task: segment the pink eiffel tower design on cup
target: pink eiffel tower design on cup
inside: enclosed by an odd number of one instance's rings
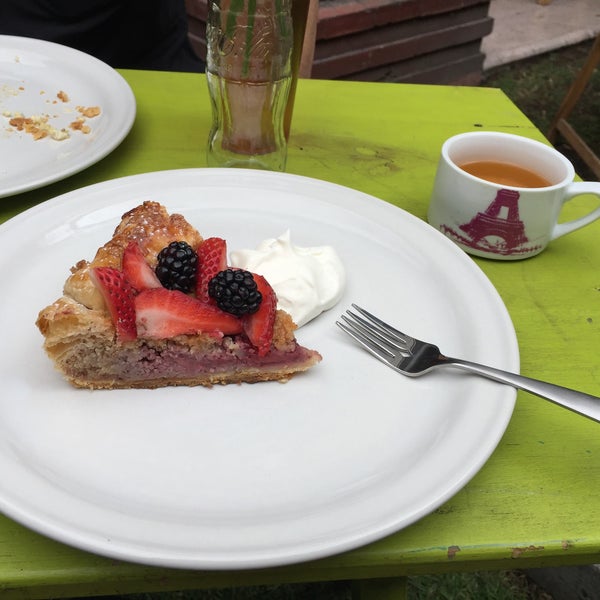
[[[486,238],[494,237],[501,239],[504,252],[508,254],[529,241],[525,234],[525,227],[519,216],[518,202],[520,194],[515,190],[500,189],[495,198],[485,211],[477,213],[468,223],[460,226],[461,230],[468,234],[470,246],[476,248],[486,244]]]

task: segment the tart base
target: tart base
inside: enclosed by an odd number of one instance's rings
[[[69,297],[63,297],[39,313],[37,324],[45,338],[44,347],[55,366],[72,385],[79,388],[100,389],[155,388],[169,386],[211,386],[219,384],[272,381],[284,382],[297,373],[307,370],[322,360],[319,353],[301,346],[293,339],[284,334],[293,324],[286,313],[279,313],[276,330],[280,330],[278,345],[273,347],[267,356],[259,357],[256,350],[244,336],[184,335],[166,339],[139,338],[128,342],[117,342],[110,319],[105,312],[86,308]]]

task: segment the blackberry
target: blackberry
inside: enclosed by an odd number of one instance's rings
[[[193,291],[195,287],[198,256],[191,246],[184,241],[174,241],[160,251],[157,257],[158,261],[155,270],[156,275],[163,286],[168,289],[180,291],[186,293]]]
[[[215,300],[219,308],[224,311],[238,316],[242,316],[246,314],[251,314],[257,311],[262,300],[262,294],[257,290],[257,285],[251,273],[247,271],[239,269],[227,269],[218,273],[210,280],[208,288],[209,296]]]

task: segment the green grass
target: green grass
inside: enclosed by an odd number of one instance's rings
[[[440,576],[430,576],[409,578],[408,600],[552,600],[552,597],[529,580],[526,575],[518,571],[505,571],[501,572],[481,572],[465,574],[452,574]]]
[[[501,88],[541,131],[546,133],[555,114],[573,79],[583,64],[592,45],[591,41],[498,68],[485,74],[482,85]],[[552,600],[551,595],[536,586],[521,571],[502,571],[415,577],[409,578],[408,591],[408,600]],[[347,582],[329,582],[324,583],[236,588],[217,590],[128,595],[121,598],[128,600],[351,600],[351,584]],[[594,151],[600,153],[600,72],[596,71],[581,100],[569,118],[571,123]],[[579,174],[585,179],[592,179],[586,168],[568,146],[559,140],[557,148],[572,159]]]
[[[256,586],[244,588],[230,588],[218,590],[192,591],[183,591],[170,593],[134,594],[120,597],[124,600],[351,600],[351,592],[350,585],[345,582],[332,582],[326,583],[268,586]],[[115,596],[110,599],[115,600]]]
[[[517,571],[506,571],[502,572],[482,572],[466,574],[451,574],[439,576],[425,576],[408,578],[408,600],[553,600],[550,595],[533,584],[524,574]],[[244,588],[229,588],[220,590],[184,591],[168,593],[135,594],[118,597],[124,600],[352,600],[352,583],[342,581],[321,583],[271,586],[259,586]]]

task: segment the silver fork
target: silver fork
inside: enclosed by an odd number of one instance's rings
[[[534,394],[600,423],[600,398],[595,396],[476,363],[443,355],[437,346],[414,338],[396,329],[357,305],[351,304],[355,311],[347,310],[336,324],[368,351],[390,367],[398,372],[411,377],[418,377],[438,367],[449,366],[471,372]]]

